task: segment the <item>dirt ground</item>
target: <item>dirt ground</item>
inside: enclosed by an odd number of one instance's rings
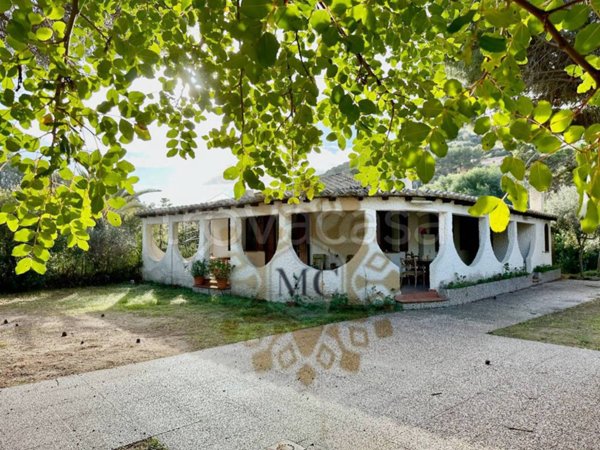
[[[305,307],[289,306],[236,297],[209,297],[194,293],[190,289],[145,284],[133,286],[123,285],[42,291],[35,293],[11,295],[0,295],[0,388],[149,360],[279,333],[368,316],[371,312],[354,310],[348,311],[321,310]]]
[[[113,312],[84,314],[75,316],[53,315],[24,315],[18,311],[2,310],[2,323],[8,319],[8,324],[0,325],[0,388],[18,384],[34,382],[66,375],[113,367],[125,364],[158,358],[193,350],[193,346],[185,336],[168,333],[172,319],[157,317],[140,317],[129,313]]]

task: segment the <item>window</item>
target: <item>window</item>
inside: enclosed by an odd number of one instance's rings
[[[544,252],[546,252],[546,253],[550,252],[550,233],[549,224],[545,224],[544,227]]]

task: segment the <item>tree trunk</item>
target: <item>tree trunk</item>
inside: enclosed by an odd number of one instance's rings
[[[579,262],[580,272],[580,276],[583,277],[584,268],[583,265],[583,254],[584,252],[583,247],[580,247],[579,250]]]

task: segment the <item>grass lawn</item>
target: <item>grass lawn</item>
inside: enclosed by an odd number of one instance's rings
[[[491,334],[563,345],[585,348],[595,350],[600,350],[600,299],[580,304],[580,305],[511,326],[493,331]]]
[[[376,310],[354,309],[329,310],[322,306],[299,307],[230,296],[208,296],[195,293],[190,289],[149,284],[50,290],[25,294],[0,296],[0,387],[47,379],[161,357],[340,321],[361,318],[381,312]]]

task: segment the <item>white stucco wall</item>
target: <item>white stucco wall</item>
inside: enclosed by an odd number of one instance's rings
[[[471,279],[486,277],[503,272],[505,262],[512,268],[522,267],[524,262],[530,272],[536,265],[551,264],[551,252],[544,253],[544,225],[548,220],[514,214],[506,234],[506,253],[500,262],[497,258],[491,243],[488,218],[479,219],[479,250],[473,262],[467,266],[460,258],[454,245],[452,223],[453,214],[467,215],[468,206],[438,201],[412,203],[403,198],[392,197],[385,201],[379,198],[347,198],[334,200],[319,199],[294,206],[277,202],[271,205],[261,205],[169,216],[143,218],[143,275],[145,279],[164,283],[190,286],[194,283],[189,271],[193,259],[228,256],[235,266],[231,279],[232,292],[239,295],[262,298],[274,301],[284,301],[295,295],[314,297],[330,296],[336,293],[345,294],[354,301],[365,302],[377,297],[393,295],[399,292],[399,267],[391,260],[395,258],[381,251],[376,238],[376,210],[391,210],[406,211],[416,218],[416,229],[411,234],[416,235],[421,224],[419,213],[439,214],[439,250],[430,267],[430,287],[434,289],[461,276]],[[356,218],[347,222],[339,236],[352,237],[355,243],[351,249],[345,244],[340,244],[346,253],[355,255],[349,263],[340,259],[338,269],[321,271],[308,266],[300,261],[291,244],[291,215],[298,213],[322,213],[331,211],[344,212]],[[276,214],[279,218],[279,237],[275,254],[266,265],[257,268],[255,256],[244,254],[242,243],[242,216]],[[177,250],[177,223],[183,221],[199,221],[199,247],[196,255],[186,261]],[[163,254],[152,241],[151,224],[166,223],[170,228],[168,249]],[[523,243],[528,242],[530,249],[525,262],[521,254],[519,240]],[[230,251],[227,251],[227,219],[231,221]],[[520,227],[524,232],[519,236],[517,222],[524,223],[531,227]],[[419,250],[418,238],[412,241],[416,254]],[[311,242],[311,254],[318,253],[315,242]]]

